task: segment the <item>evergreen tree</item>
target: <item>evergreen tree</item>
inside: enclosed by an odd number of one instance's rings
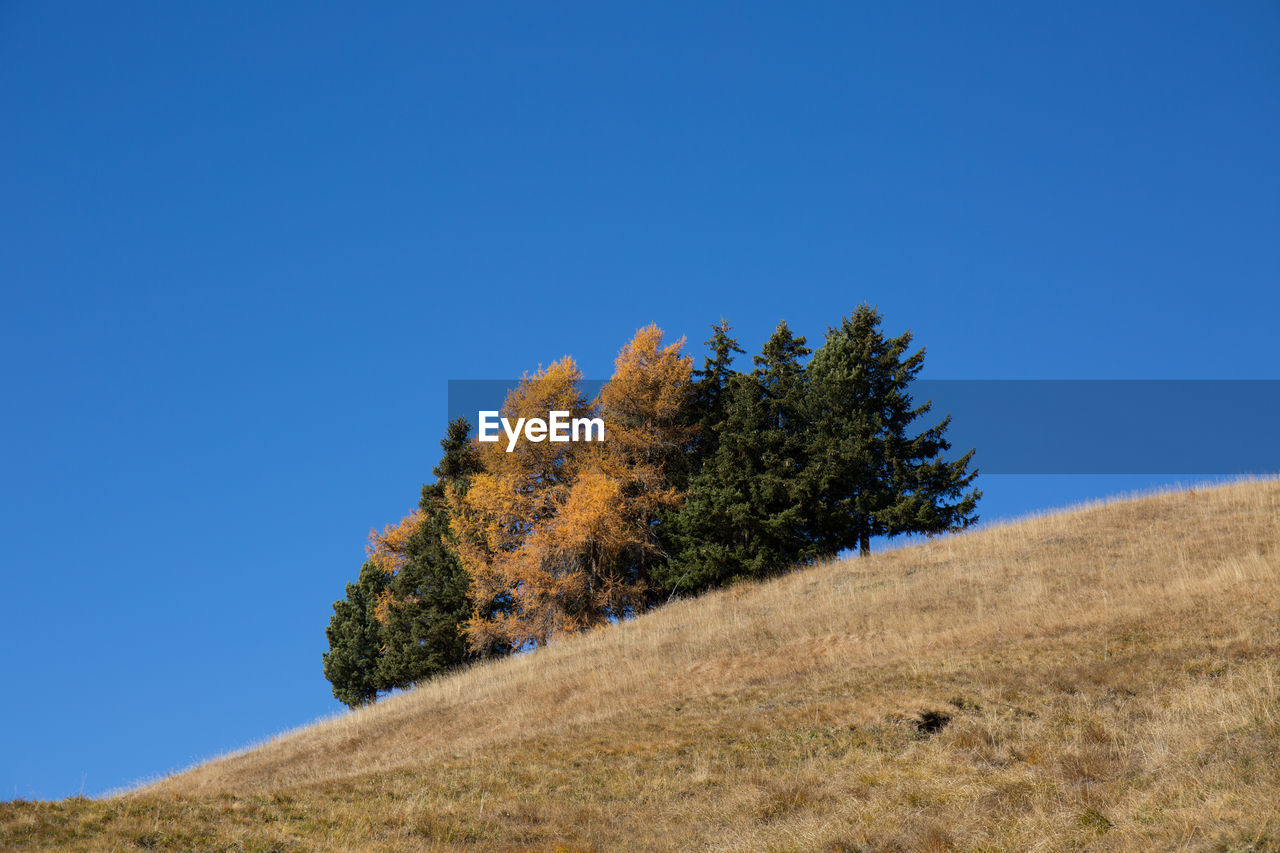
[[[731,327],[723,317],[721,323],[711,326],[713,334],[705,343],[710,352],[701,369],[694,372],[694,397],[690,412],[692,421],[698,427],[693,449],[692,471],[696,474],[705,460],[712,456],[718,443],[718,435],[726,417],[731,381],[737,374],[733,369],[734,354],[745,353],[736,340],[730,336]]]
[[[831,555],[856,546],[863,555],[869,554],[871,536],[910,533],[935,533],[967,527],[977,520],[975,506],[982,493],[968,489],[977,473],[967,473],[973,450],[951,463],[941,457],[951,446],[945,437],[950,415],[935,426],[912,436],[911,423],[930,411],[931,403],[914,406],[908,387],[923,366],[924,348],[908,356],[911,332],[889,339],[880,332],[881,314],[864,304],[829,333],[810,364],[812,440],[809,479],[818,498],[811,517],[811,533],[822,555]]]
[[[326,630],[330,650],[323,655],[323,668],[325,676],[331,683],[334,696],[348,706],[354,708],[372,701],[385,686],[380,680],[379,661],[382,644],[382,628],[374,612],[389,580],[386,574],[372,563],[366,562],[362,568],[357,582],[346,586],[346,598],[333,603],[334,614]]]
[[[407,687],[462,662],[466,656],[466,644],[459,627],[469,614],[468,579],[446,541],[448,530],[448,512],[443,500],[442,487],[432,484],[423,488],[421,519],[408,541],[404,563],[390,580],[380,611],[385,647],[379,665],[381,681],[391,687]]]
[[[438,465],[432,471],[439,485],[452,485],[463,489],[473,476],[483,470],[477,450],[470,438],[470,425],[464,417],[458,417],[449,423],[445,437],[440,443],[444,453]],[[427,492],[429,486],[423,486],[423,504],[428,503]]]
[[[765,345],[751,373],[730,376],[724,418],[716,431],[717,447],[693,479],[682,510],[669,518],[673,555],[660,580],[671,594],[701,591],[742,577],[761,578],[813,557],[807,531],[812,502],[808,473],[807,379],[803,360],[810,352],[803,337],[795,337],[783,321]]]
[[[445,438],[440,443],[444,452],[441,461],[433,470],[437,481],[423,486],[415,522],[404,546],[404,558],[389,582],[379,613],[383,626],[384,651],[379,664],[380,681],[389,687],[406,687],[457,666],[471,657],[462,628],[471,614],[470,577],[459,560],[451,538],[448,490],[464,491],[481,466],[473,443],[469,439],[470,426],[463,417],[450,422]]]
[[[732,367],[735,354],[745,353],[735,338],[730,337],[731,327],[723,317],[720,323],[711,325],[712,335],[704,344],[709,350],[701,369],[694,371],[690,403],[684,414],[685,422],[691,429],[692,437],[685,450],[683,464],[672,469],[672,480],[686,496],[679,508],[661,513],[656,533],[664,559],[652,572],[655,583],[651,596],[655,601],[665,595],[707,587],[701,580],[702,571],[690,572],[690,568],[679,559],[680,555],[689,550],[693,516],[705,516],[710,519],[706,496],[689,492],[691,482],[715,454],[732,392],[731,384],[739,374]]]

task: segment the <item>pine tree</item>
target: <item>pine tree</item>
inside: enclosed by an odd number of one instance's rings
[[[448,517],[439,486],[434,485],[424,488],[423,510],[406,545],[406,558],[389,582],[381,600],[378,614],[383,625],[384,651],[379,664],[382,681],[390,687],[406,687],[461,663],[466,658],[466,646],[459,625],[469,614],[469,579],[445,540],[448,530]],[[434,500],[426,500],[434,492]]]
[[[691,419],[697,428],[692,454],[692,469],[695,474],[704,462],[714,454],[720,430],[725,420],[730,392],[730,382],[737,374],[732,367],[735,353],[740,354],[745,352],[734,338],[730,337],[731,327],[723,317],[720,323],[711,326],[713,334],[705,343],[711,354],[704,358],[703,367],[694,373],[694,398],[691,408]]]
[[[666,560],[654,569],[655,593],[667,595],[706,588],[703,566],[693,569],[683,557],[692,556],[690,550],[694,516],[711,521],[715,513],[707,506],[709,498],[704,487],[702,493],[689,492],[690,485],[715,454],[733,390],[732,384],[739,375],[733,368],[734,355],[745,352],[730,335],[731,327],[723,317],[719,324],[711,324],[712,336],[703,343],[708,350],[701,369],[693,371],[691,400],[685,414],[685,421],[691,429],[691,438],[683,455],[683,464],[673,468],[673,479],[685,492],[685,499],[679,507],[662,513],[657,526],[657,537]]]
[[[967,472],[973,450],[951,463],[941,457],[951,446],[945,437],[950,415],[935,426],[912,436],[911,424],[931,410],[930,402],[915,407],[908,387],[924,365],[925,349],[908,355],[911,333],[888,339],[879,330],[882,319],[878,311],[864,305],[831,330],[810,364],[812,441],[809,476],[818,499],[812,515],[812,534],[824,556],[855,547],[866,556],[872,536],[911,533],[931,534],[965,528],[976,521],[976,504],[982,493],[968,489],[977,473]]]
[[[794,336],[783,321],[765,345],[751,373],[733,375],[729,380],[724,420],[717,430],[717,446],[692,481],[682,510],[668,520],[675,552],[661,579],[669,593],[690,593],[718,586],[742,577],[759,578],[774,574],[814,556],[807,532],[812,503],[808,472],[807,382],[803,360],[810,352],[803,337]]]
[[[330,650],[323,655],[324,675],[331,683],[334,696],[348,706],[354,708],[372,701],[385,686],[380,679],[379,660],[383,643],[381,625],[374,614],[377,604],[389,581],[388,575],[371,562],[366,562],[362,568],[357,582],[346,586],[346,598],[333,603],[334,614],[326,630]]]
[[[458,417],[449,423],[445,437],[440,443],[444,453],[439,463],[433,469],[433,473],[440,485],[464,488],[473,476],[483,470],[474,442],[469,438],[471,426],[464,417]],[[427,501],[426,494],[428,487],[424,485],[424,495],[423,502]]]
[[[470,428],[464,417],[453,420],[440,444],[445,454],[433,471],[438,480],[422,487],[418,512],[413,515],[402,548],[403,558],[390,568],[391,578],[381,599],[378,614],[382,622],[384,649],[379,665],[381,682],[389,687],[406,687],[457,666],[471,657],[462,628],[471,613],[470,578],[458,557],[451,539],[448,490],[464,491],[471,478],[482,468],[474,446],[468,437]],[[498,653],[501,648],[488,648],[484,654]]]

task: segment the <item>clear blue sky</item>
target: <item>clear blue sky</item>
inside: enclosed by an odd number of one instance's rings
[[[193,3],[0,3],[0,483],[4,617],[0,622],[0,797],[96,793],[233,748],[338,709],[319,668],[330,604],[359,569],[366,532],[409,511],[437,456],[448,378],[508,377],[571,352],[589,376],[606,376],[620,343],[649,321],[697,343],[723,314],[753,352],[782,317],[813,338],[863,300],[880,306],[890,332],[910,327],[930,352],[925,375],[935,378],[1280,378],[1280,7],[1273,3],[899,4],[462,4]],[[1143,485],[1153,478],[987,478],[986,516],[996,518]]]

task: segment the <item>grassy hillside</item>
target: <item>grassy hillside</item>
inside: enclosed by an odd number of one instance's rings
[[[485,665],[112,799],[0,804],[0,846],[6,849],[483,850],[1122,850],[1153,849],[1280,850],[1280,481],[1264,481],[1108,504],[811,569],[763,585],[734,588],[563,642],[538,653]]]

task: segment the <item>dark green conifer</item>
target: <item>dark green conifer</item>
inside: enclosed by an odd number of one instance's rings
[[[480,472],[482,467],[475,447],[469,438],[470,426],[465,417],[459,417],[449,423],[445,437],[440,443],[444,453],[440,461],[432,472],[441,486],[452,485],[463,488],[475,474]],[[423,501],[427,501],[425,485]]]
[[[911,533],[931,534],[967,527],[977,520],[975,509],[982,492],[968,489],[977,473],[967,472],[973,450],[950,463],[941,457],[951,446],[945,435],[951,416],[917,434],[911,434],[912,423],[930,411],[930,402],[915,407],[908,388],[923,366],[924,348],[908,355],[911,332],[889,339],[880,332],[881,314],[864,304],[829,333],[810,364],[812,440],[809,479],[817,499],[811,515],[811,534],[821,554],[829,556],[854,547],[868,555],[872,536]]]
[[[732,391],[731,383],[738,374],[732,367],[735,353],[745,352],[730,334],[731,326],[722,318],[721,323],[711,325],[712,335],[704,344],[709,351],[700,370],[695,370],[691,402],[685,414],[685,423],[692,427],[692,437],[680,466],[672,472],[673,482],[687,494],[691,482],[715,454]],[[693,505],[687,499],[679,509],[662,513],[657,533],[663,558],[652,574],[656,584],[652,597],[655,602],[663,596],[708,586],[691,576],[686,565],[678,570],[671,557],[678,556],[692,544],[689,535],[681,535],[681,530],[692,531],[691,518],[706,514],[706,495],[689,495],[696,499]]]
[[[750,374],[735,374],[729,379],[724,419],[717,431],[717,447],[691,482],[682,511],[672,519],[673,556],[661,579],[669,593],[687,593],[718,586],[742,577],[761,578],[811,558],[812,548],[806,537],[806,525],[812,501],[808,481],[808,427],[805,419],[807,386],[803,359],[810,353],[803,338],[794,336],[783,321],[755,359],[755,368]]]
[[[331,683],[334,696],[348,706],[354,708],[372,701],[385,686],[380,680],[379,661],[382,645],[382,627],[374,615],[379,597],[389,581],[387,575],[368,561],[362,568],[357,582],[346,586],[346,598],[333,603],[334,614],[326,630],[330,650],[323,655],[323,668],[325,676]]]
[[[385,608],[383,625],[384,651],[380,661],[380,681],[392,687],[406,687],[459,664],[466,658],[466,645],[460,626],[469,614],[469,578],[448,543],[448,511],[441,484],[424,485],[420,507],[425,511],[421,522],[408,541],[405,562],[390,581],[388,602]]]
[[[695,474],[706,459],[713,455],[718,441],[718,435],[726,416],[732,378],[737,374],[732,367],[735,354],[745,353],[735,338],[730,337],[731,327],[723,317],[720,323],[711,326],[713,334],[705,343],[710,352],[701,369],[694,372],[694,400],[689,412],[697,428],[693,456],[693,470]]]
[[[409,686],[460,664],[471,657],[461,629],[471,612],[470,579],[451,546],[448,490],[465,490],[470,479],[482,468],[469,436],[470,427],[463,417],[450,423],[441,445],[444,454],[433,471],[437,481],[423,486],[419,503],[422,516],[406,543],[404,562],[393,576],[367,561],[357,583],[347,586],[347,598],[334,603],[335,614],[326,632],[331,650],[324,655],[324,672],[333,685],[335,696],[352,707],[374,700],[379,692]],[[486,654],[506,653],[507,649],[495,647]],[[504,602],[494,602],[491,607],[500,608]]]
[[[450,422],[445,438],[440,443],[444,452],[439,464],[433,470],[437,481],[423,486],[419,506],[424,519],[408,541],[406,562],[390,581],[383,633],[385,649],[380,664],[382,682],[394,687],[406,687],[461,664],[470,657],[462,628],[471,613],[470,578],[451,545],[450,516],[447,489],[465,490],[471,477],[481,469],[478,457],[468,437],[470,428],[464,417]]]

